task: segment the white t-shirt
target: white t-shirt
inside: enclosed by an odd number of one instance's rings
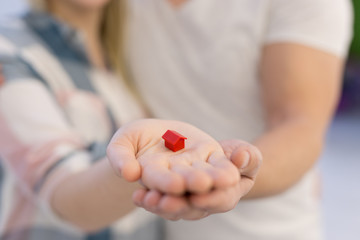
[[[137,87],[154,116],[167,119],[176,119],[188,122],[202,129],[218,139],[238,138],[251,141],[263,133],[265,124],[260,96],[260,89],[258,75],[259,63],[264,45],[280,42],[297,43],[324,51],[345,58],[351,36],[352,11],[349,0],[190,0],[178,9],[174,9],[166,0],[129,0],[130,9],[129,54],[130,67]],[[282,194],[267,198],[249,201],[241,201],[233,211],[212,216],[200,221],[192,222],[167,222],[167,237],[172,240],[185,239],[253,239],[280,240],[321,239],[318,202],[314,195],[314,175],[311,170],[303,179],[290,189]]]

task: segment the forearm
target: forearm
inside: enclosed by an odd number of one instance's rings
[[[263,102],[268,130],[253,143],[263,153],[263,163],[253,189],[246,198],[264,197],[280,193],[297,183],[315,163],[321,151],[326,130],[333,115],[339,97],[343,67],[343,59],[323,51],[302,45],[290,43],[279,43],[266,46],[263,51],[260,75]]]
[[[324,129],[315,128],[314,125],[302,120],[290,120],[269,130],[255,141],[253,144],[259,148],[263,155],[263,164],[260,170],[253,188],[244,198],[247,199],[264,197],[274,195],[283,192],[300,180],[309,169],[311,169],[321,153],[323,142]]]
[[[52,207],[63,219],[72,223],[86,231],[95,231],[105,227],[121,217],[127,214],[136,207],[132,204],[131,196],[133,192],[137,187],[136,183],[129,183],[117,176],[115,174],[107,160],[108,159],[104,159],[93,165],[90,169],[72,176],[61,182],[53,193],[51,200]]]

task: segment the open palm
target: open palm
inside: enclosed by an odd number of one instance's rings
[[[135,181],[140,180],[147,189],[156,190],[162,193],[174,195],[181,195],[186,192],[191,193],[205,193],[214,188],[226,188],[234,185],[239,181],[240,177],[237,167],[229,161],[225,155],[223,150],[219,143],[207,134],[193,126],[182,122],[165,120],[145,119],[126,125],[118,130],[112,139],[107,150],[107,154],[111,164],[118,174],[128,181]],[[185,148],[177,152],[173,152],[165,147],[162,136],[168,129],[177,131],[188,138],[186,142]]]

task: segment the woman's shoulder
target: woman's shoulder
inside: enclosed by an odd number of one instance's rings
[[[49,15],[45,13],[35,12],[31,11],[20,17],[4,19],[0,21],[0,65],[2,65],[3,73],[7,81],[16,80],[37,79],[42,81],[47,85],[52,85],[49,83],[60,80],[55,76],[62,76],[61,79],[68,79],[67,70],[62,67],[65,60],[61,59],[57,53],[67,48],[60,49],[56,52],[52,47],[51,42],[58,42],[61,36],[58,36],[56,31],[52,31],[56,21]]]
[[[4,18],[0,20],[0,55],[11,55],[15,54],[24,48],[39,44],[39,41],[31,30],[28,26],[24,18],[20,17],[10,17]]]
[[[29,80],[34,80],[38,83],[41,82],[46,86],[50,86],[46,79],[60,71],[56,68],[57,72],[47,70],[49,63],[56,63],[59,65],[55,56],[54,56],[28,22],[27,15],[22,16],[4,18],[0,20],[0,63],[2,71],[1,72],[5,80],[2,84],[9,84],[17,82],[29,82]]]
[[[1,74],[3,75],[7,82],[12,82],[12,80],[24,79],[33,78],[37,78],[38,76],[35,71],[32,70],[26,59],[22,56],[23,50],[29,47],[35,46],[39,44],[36,38],[31,32],[29,28],[23,18],[19,16],[15,17],[8,17],[0,19],[0,63],[2,70]]]

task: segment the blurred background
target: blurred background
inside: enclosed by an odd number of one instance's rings
[[[360,240],[360,189],[359,185],[360,181],[360,0],[353,0],[355,16],[354,36],[344,76],[343,91],[336,116],[332,124],[327,137],[327,142],[325,150],[319,164],[323,178],[323,214],[327,239],[332,240],[346,239],[351,240]]]
[[[321,171],[323,183],[323,213],[325,228],[326,240],[360,240],[360,0],[353,0],[355,12],[354,40],[350,52],[344,77],[343,92],[336,116],[332,124],[327,137],[325,150],[319,162],[319,167]],[[11,15],[18,14],[26,10],[26,5],[24,0],[0,0],[0,18]]]

